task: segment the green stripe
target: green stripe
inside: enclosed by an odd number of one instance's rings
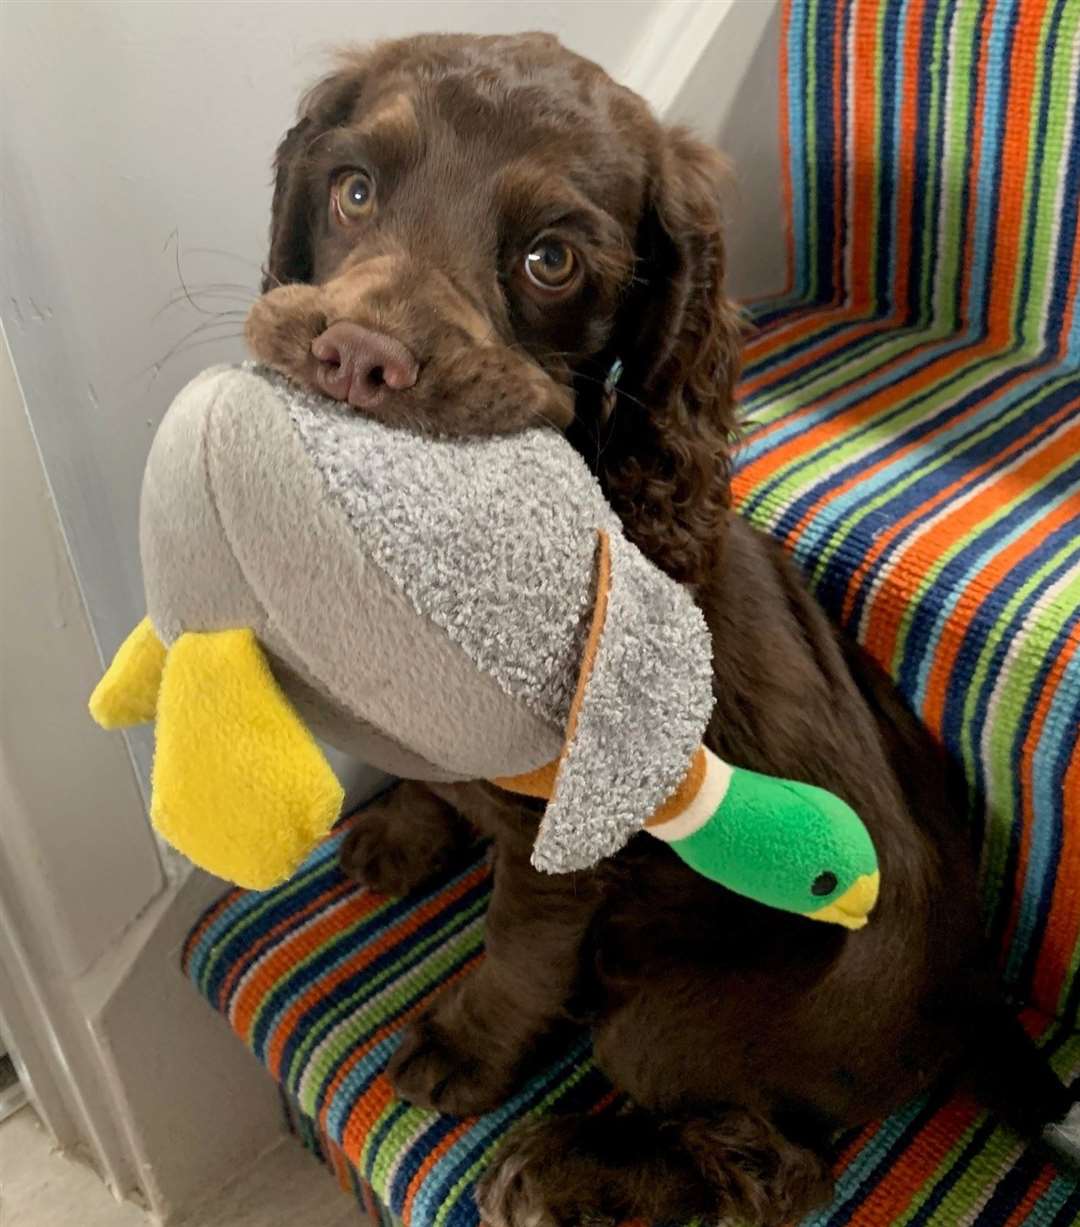
[[[813,301],[817,298],[820,286],[819,253],[819,232],[817,206],[818,172],[816,114],[814,106],[809,104],[804,106],[807,178],[806,196],[810,251],[815,257],[808,262],[810,278],[809,295]],[[806,67],[808,96],[813,99],[816,89],[817,69],[816,56],[808,56]],[[813,38],[818,37],[818,0],[808,0],[807,29],[813,31]],[[824,37],[829,37],[826,29]]]
[[[964,188],[969,176],[969,163],[974,164],[974,152],[981,142],[983,133],[973,131],[975,99],[970,78],[970,68],[975,56],[975,46],[979,22],[984,10],[982,5],[959,3],[952,32],[949,80],[946,98],[946,134],[943,146],[943,212],[941,224],[941,244],[936,281],[946,292],[945,302],[935,290],[935,313],[940,325],[951,331],[959,329],[962,323],[951,292],[962,276],[963,260],[962,230],[964,219]]]
[[[1015,612],[1034,588],[1066,559],[1076,547],[1074,542],[1063,547],[1043,563],[1013,595],[1000,613],[981,647],[967,687],[958,742],[966,778],[970,780],[976,777],[975,762],[977,757],[986,760],[973,740],[976,725],[975,709],[995,652],[1002,639]],[[984,901],[1006,907],[1008,895],[1003,893],[1005,864],[1015,815],[1010,788],[1002,800],[1003,809],[993,811],[994,817],[985,834],[980,876],[982,880]]]
[[[307,1029],[282,1078],[306,1111],[315,1112],[324,1089],[327,1071],[337,1066],[358,1035],[372,1034],[419,993],[429,990],[456,963],[480,949],[480,934],[472,927],[484,910],[488,901],[482,898],[467,908],[460,906],[451,915],[453,923],[417,942],[396,944],[403,951],[395,960],[361,983],[357,989],[331,1006],[321,1002],[318,1016]],[[438,950],[438,957],[432,959],[422,980],[412,976],[403,978],[396,992],[377,1002],[369,1002],[382,988],[397,979],[401,972],[424,959],[432,950]],[[313,1051],[344,1017],[349,1017],[354,1026],[341,1028],[333,1041],[319,1055],[319,1067],[310,1066]]]
[[[947,387],[928,383],[910,394],[920,396],[919,402],[914,405],[909,397],[890,406],[890,420],[886,426],[876,426],[872,417],[861,421],[859,435],[853,438],[851,430],[841,431],[815,451],[808,463],[808,453],[797,454],[766,480],[775,485],[751,516],[755,523],[774,531],[791,504],[815,485],[828,486],[833,475],[868,451],[934,415],[939,410],[957,401],[1013,364],[1016,360],[1006,355],[982,355],[977,361],[957,364],[950,374]],[[868,371],[882,368],[902,346],[883,345],[877,356],[866,359]],[[815,574],[820,575],[839,547],[840,541],[833,541],[819,557],[815,565]],[[781,411],[790,410],[799,398],[782,398]],[[860,371],[852,371],[852,383],[859,379]],[[950,359],[963,353],[962,349],[944,357]],[[777,475],[786,471],[788,476],[778,482]],[[849,439],[837,445],[835,439]],[[897,412],[899,404],[908,406]]]
[[[334,869],[334,859],[319,862],[312,868],[304,868],[289,882],[265,894],[245,896],[249,898],[256,898],[260,901],[230,924],[230,928],[216,941],[208,953],[198,982],[201,989],[206,993],[219,959],[224,956],[226,945],[233,942],[253,928],[261,927],[260,923],[269,909],[277,908],[310,885],[313,880],[324,874],[331,876]]]
[[[1037,483],[1019,488],[1013,496],[987,515],[939,555],[921,574],[917,588],[907,599],[901,616],[896,644],[890,666],[895,676],[908,650],[908,640],[915,617],[926,601],[927,593],[935,587],[942,573],[958,554],[969,549],[974,542],[986,536],[1003,520],[1009,517],[1022,503],[1032,501],[1035,495],[1073,467],[1073,457],[1066,457]],[[1027,527],[1047,516],[1070,498],[1070,491],[1064,491],[1047,504],[1038,507],[1038,513]],[[996,541],[990,548],[979,555],[977,569],[981,570],[1010,545]],[[969,707],[973,703],[978,684],[974,676],[967,689]],[[1000,636],[1006,619],[1004,612],[997,617],[992,634]],[[964,577],[965,587],[969,587],[974,578],[970,567]],[[1030,591],[1030,577],[1020,591]],[[1013,605],[1017,598],[1015,593],[1009,605]],[[984,645],[984,655],[990,645]]]
[[[855,505],[844,518],[831,527],[827,545],[819,551],[812,574],[814,583],[821,583],[837,554],[867,519],[903,494],[925,476],[946,467],[953,469],[968,451],[977,451],[980,444],[992,438],[1005,426],[1019,418],[1070,380],[1071,376],[1064,376],[1048,383],[1033,371],[1025,379],[1037,384],[1028,395],[1006,412],[988,419],[982,427],[965,438],[961,444],[932,453],[924,463],[893,480],[876,495]],[[989,382],[1011,364],[1001,360],[986,364],[985,381]],[[927,412],[932,414],[935,408],[944,408],[953,397],[944,393],[928,402]],[[975,420],[980,409],[986,406],[981,402],[972,409],[971,420]],[[1000,475],[989,474],[985,481],[992,482],[998,480]],[[1013,463],[1023,463],[1023,456],[1016,455]],[[873,446],[880,446],[880,439],[874,439]]]
[[[950,45],[945,32],[949,4],[942,2],[938,10],[933,41],[932,60],[929,73],[932,84],[930,105],[928,109],[927,132],[932,135],[938,131],[945,102],[947,84],[945,74],[933,71],[933,65],[940,64]],[[920,321],[927,325],[933,320],[934,312],[933,281],[932,277],[938,256],[938,239],[936,225],[931,231],[930,226],[923,247],[923,260],[920,278]],[[926,200],[933,201],[943,173],[942,160],[929,155],[927,161]]]
[[[449,1214],[475,1182],[480,1174],[490,1162],[493,1149],[502,1139],[502,1135],[496,1135],[480,1156],[453,1185],[434,1219],[433,1227],[443,1227]],[[525,1119],[533,1119],[544,1115],[579,1082],[594,1066],[590,1059],[575,1067],[564,1079],[553,1086],[528,1113]]]
[[[955,1224],[991,1191],[1002,1166],[1002,1149],[1022,1153],[1023,1145],[1006,1129],[996,1129],[981,1143],[976,1152],[964,1161],[964,1174],[934,1210],[932,1222]],[[907,1208],[895,1221],[895,1227],[903,1227],[915,1218],[943,1181],[951,1176],[965,1149],[979,1130],[986,1125],[986,1114],[980,1114],[959,1136],[930,1177],[924,1180]]]
[[[875,35],[875,54],[873,64],[874,121],[873,125],[872,164],[876,169],[874,188],[871,199],[871,213],[867,224],[878,241],[870,245],[868,252],[869,266],[861,270],[852,269],[856,283],[860,275],[865,279],[869,303],[873,311],[878,308],[875,264],[877,249],[881,241],[882,183],[883,177],[891,172],[881,157],[881,151],[884,125],[887,121],[881,102],[883,94],[883,58],[881,54],[888,4],[881,4],[878,8]]]
[[[1020,299],[1022,280],[1018,269],[1010,311],[1010,320],[1019,321],[1018,333],[1023,343],[1033,347],[1038,345],[1038,334],[1042,321],[1042,312],[1035,312],[1034,303],[1039,297],[1035,292],[1035,286],[1044,286],[1042,298],[1044,303],[1049,288],[1047,281],[1049,250],[1049,235],[1044,233],[1045,220],[1040,207],[1040,197],[1047,185],[1047,178],[1056,168],[1057,158],[1053,157],[1050,145],[1044,149],[1043,171],[1038,196],[1033,190],[1038,147],[1046,142],[1040,139],[1040,105],[1047,69],[1047,38],[1052,21],[1054,5],[1047,6],[1040,31],[1038,48],[1035,54],[1037,67],[1033,87],[1027,147],[1028,152],[1023,193],[1023,221],[1018,247],[1019,253],[1032,252],[1031,293],[1023,314]],[[1051,187],[1051,199],[1055,195]]]

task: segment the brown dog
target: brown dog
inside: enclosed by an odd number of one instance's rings
[[[495,1106],[568,1021],[589,1021],[599,1064],[636,1107],[613,1117],[552,1120],[512,1135],[479,1192],[484,1218],[492,1227],[694,1217],[778,1225],[829,1197],[829,1146],[837,1131],[888,1111],[941,1075],[970,1075],[991,1103],[1029,1132],[1065,1113],[1068,1098],[1002,1005],[978,937],[972,863],[946,764],[873,666],[836,636],[780,549],[727,511],[739,328],[723,292],[724,254],[717,198],[721,159],[682,131],[661,128],[641,100],[545,35],[514,38],[422,37],[352,55],[308,96],[277,154],[271,249],[264,289],[246,329],[258,358],[381,419],[447,433],[501,432],[541,420],[565,431],[593,467],[632,538],[655,562],[695,591],[715,638],[716,705],[707,741],[723,757],[756,770],[809,781],[840,793],[866,820],[882,865],[882,895],[869,928],[854,936],[746,901],[696,875],[657,841],[641,838],[596,872],[559,877],[539,875],[527,862],[537,817],[521,800],[480,784],[435,790],[404,783],[364,814],[345,849],[346,868],[379,890],[405,892],[450,861],[477,829],[496,838],[495,890],[487,922],[487,957],[478,970],[445,995],[397,1051],[391,1074],[405,1098],[458,1114]]]

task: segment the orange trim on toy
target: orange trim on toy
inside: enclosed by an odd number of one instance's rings
[[[699,746],[695,753],[688,771],[678,787],[644,824],[645,829],[659,826],[684,812],[700,791],[705,780],[707,759],[704,747]]]
[[[570,709],[563,749],[558,758],[534,770],[512,776],[494,778],[492,783],[511,792],[546,800],[552,798],[561,762],[573,739],[586,689],[595,664],[608,610],[611,579],[610,537],[602,528],[598,534],[596,595],[592,618],[584,650],[575,693]],[[645,829],[668,821],[684,811],[701,789],[706,773],[706,755],[703,747],[699,746],[681,783],[644,824]]]
[[[574,736],[587,685],[594,667],[607,615],[611,578],[610,538],[605,530],[598,529],[596,595],[589,632],[584,649],[575,693],[570,709],[562,751],[557,759],[539,768],[514,776],[493,778],[492,782],[497,786],[513,792],[548,800],[552,796],[560,764]]]

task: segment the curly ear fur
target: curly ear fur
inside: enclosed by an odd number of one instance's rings
[[[305,158],[314,141],[347,118],[359,96],[364,80],[366,55],[351,52],[342,56],[339,68],[318,83],[302,98],[298,110],[298,121],[286,134],[277,147],[273,163],[275,179],[272,202],[269,257],[263,272],[262,292],[293,282],[311,282],[313,275],[312,230],[312,202],[305,172]]]
[[[738,312],[723,293],[725,257],[719,196],[727,165],[719,153],[677,128],[667,132],[638,240],[636,284],[620,311],[609,354],[622,357],[625,367],[613,413],[599,447],[598,473],[609,498],[635,542],[655,562],[678,580],[693,585],[703,582],[716,566],[729,500],[730,453],[737,432],[733,393],[739,367],[742,329]]]

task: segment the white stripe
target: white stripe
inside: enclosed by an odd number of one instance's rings
[[[974,1203],[957,1221],[958,1227],[968,1227],[977,1222],[982,1211],[1000,1186],[997,1182],[989,1182],[983,1189]],[[994,1163],[998,1171],[1005,1173],[1015,1165],[1026,1150],[1026,1143],[1018,1142],[1010,1147],[1002,1160],[995,1155]],[[988,1141],[991,1147],[1001,1140],[1001,1131],[996,1131]],[[971,1161],[973,1167],[980,1162],[978,1156]],[[961,1176],[961,1184],[967,1184],[965,1177]]]
[[[313,1099],[317,1086],[325,1077],[323,1054],[332,1048],[343,1030],[347,1029],[359,1035],[364,1034],[363,1019],[378,1014],[381,1002],[388,996],[401,993],[402,975],[390,979],[381,991],[358,1006],[354,1004],[346,1009],[342,1017],[323,1038],[304,1058],[304,1069],[295,1095],[305,1111],[314,1112]],[[418,963],[408,969],[406,976],[410,982],[419,986],[426,982],[424,973],[432,961],[446,958],[446,943],[461,940],[483,924],[482,914],[470,922],[449,938],[435,942],[427,955]],[[289,1071],[282,1070],[283,1079]]]
[[[1080,562],[1073,564],[1047,589],[1030,610],[1008,645],[999,669],[988,701],[986,715],[979,743],[973,750],[985,765],[984,784],[987,811],[993,815],[999,813],[998,783],[1002,773],[993,768],[1000,758],[991,741],[998,733],[998,712],[1004,695],[1031,639],[1045,638],[1047,622],[1039,616],[1039,610],[1055,606],[1062,591],[1075,582],[1080,572]],[[994,840],[986,839],[984,844],[980,878],[984,878]],[[1011,769],[1005,776],[1005,788],[1011,791],[1015,782]],[[1035,651],[1041,661],[1046,649],[1037,646]],[[1012,809],[1011,796],[1007,808]]]
[[[258,973],[265,962],[278,957],[281,946],[304,934],[308,929],[323,922],[329,917],[353,905],[353,896],[347,893],[339,897],[330,907],[317,910],[297,928],[289,930],[281,936],[279,940],[269,943],[235,983],[231,991],[227,1015],[231,1022],[235,1022],[235,1012],[250,980]]]
[[[861,643],[865,641],[881,589],[891,587],[892,576],[897,570],[910,568],[912,555],[916,552],[920,540],[935,531],[942,521],[954,515],[968,503],[978,498],[992,485],[1006,481],[1010,473],[1047,450],[1053,451],[1060,436],[1075,428],[1075,421],[1066,417],[1050,434],[1016,453],[1006,466],[989,472],[963,495],[951,496],[942,503],[938,511],[912,531],[902,542],[902,547],[888,554],[870,588],[864,604],[856,636]],[[977,565],[980,570],[1003,549],[1011,548],[1011,542],[996,542],[984,553],[980,553]],[[1001,508],[992,508],[972,531],[981,536],[987,523]],[[1021,499],[1032,492],[1027,487],[1017,490],[1016,496]],[[1046,509],[1041,507],[1036,514],[1043,515]]]
[[[666,842],[684,839],[706,824],[722,803],[728,791],[734,768],[721,760],[706,748],[701,747],[705,758],[705,774],[699,791],[683,811],[664,823],[645,828],[648,833]]]

